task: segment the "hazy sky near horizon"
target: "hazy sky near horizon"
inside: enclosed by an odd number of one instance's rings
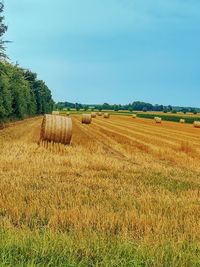
[[[42,0],[5,0],[5,16],[9,29],[6,37],[13,42],[8,45],[8,54],[13,62],[17,61],[22,66],[38,73],[39,78],[43,79],[52,91],[53,96],[56,101],[64,101],[88,103],[127,103],[137,100],[145,101],[153,103],[192,106],[200,107],[200,0],[60,0],[54,1]]]

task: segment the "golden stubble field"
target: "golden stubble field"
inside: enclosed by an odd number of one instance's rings
[[[67,234],[74,232],[82,241],[88,232],[105,239],[119,238],[124,241],[133,242],[139,247],[144,247],[151,249],[155,267],[165,257],[163,250],[156,252],[157,247],[168,243],[173,252],[171,262],[175,261],[173,266],[186,266],[190,263],[198,262],[198,254],[200,235],[200,129],[195,129],[192,125],[164,122],[158,125],[153,120],[135,119],[124,116],[112,116],[109,120],[101,117],[94,119],[91,125],[81,125],[79,116],[73,116],[73,136],[71,146],[66,147],[50,144],[45,146],[37,144],[39,137],[42,117],[32,119],[12,125],[0,132],[0,226],[4,231],[13,233],[21,231],[25,233],[46,232]],[[185,261],[181,262],[181,251],[186,251]],[[176,258],[180,252],[180,259]]]

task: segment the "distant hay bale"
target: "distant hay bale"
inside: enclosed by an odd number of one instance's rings
[[[136,114],[132,114],[132,118],[137,118],[137,115]]]
[[[96,118],[96,112],[92,112],[91,115],[92,118]]]
[[[185,119],[180,119],[180,123],[185,123]]]
[[[60,112],[58,111],[52,111],[52,115],[60,115]]]
[[[67,111],[66,116],[70,116],[70,112],[68,112]]]
[[[82,114],[82,123],[85,124],[91,124],[92,120],[92,118],[91,114]]]
[[[71,118],[63,117],[65,116],[49,115],[44,115],[41,128],[40,139],[42,141],[46,141],[51,142],[64,144],[65,145],[70,144],[72,135],[72,122]]]
[[[104,118],[110,118],[110,114],[108,113],[104,113]]]
[[[200,121],[194,121],[194,127],[196,128],[200,128]]]
[[[102,116],[102,112],[98,112],[98,116]]]
[[[161,123],[162,122],[162,118],[158,117],[155,117],[154,119],[156,123]]]

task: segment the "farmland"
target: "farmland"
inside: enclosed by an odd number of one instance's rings
[[[148,119],[152,119],[157,116],[158,116],[163,119],[162,120],[166,121],[179,122],[181,118],[185,120],[185,123],[192,124],[195,122],[193,121],[200,121],[200,115],[199,113],[195,114],[191,113],[187,113],[185,114],[181,112],[177,113],[169,113],[150,111],[146,112],[136,111],[131,112],[127,110],[123,110],[115,111],[111,110],[107,111],[105,109],[105,112],[108,112],[113,115],[128,116],[132,116],[132,114],[137,114],[137,117],[142,118]],[[74,115],[77,114],[81,114],[84,112],[88,113],[91,111],[86,111],[82,110],[76,111],[75,109],[71,109],[70,113]],[[66,114],[66,111],[61,111],[62,115]]]
[[[154,121],[141,118],[133,119],[128,116],[113,115],[109,120],[99,116],[93,120],[91,125],[82,125],[80,115],[73,115],[73,134],[71,146],[55,145],[50,143],[38,145],[42,116],[13,124],[9,127],[0,131],[0,229],[0,258],[1,266],[164,266],[200,266],[200,129],[195,128],[190,124],[181,124],[165,121],[158,125]]]

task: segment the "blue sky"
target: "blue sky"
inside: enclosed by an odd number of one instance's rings
[[[147,101],[152,103],[193,106],[200,107],[200,0],[59,0],[55,1],[43,0],[5,0],[5,11],[6,21],[9,27],[7,38],[13,41],[8,47],[8,54],[13,62],[18,61],[23,67],[28,68],[38,73],[39,78],[43,79],[52,91],[53,96],[56,101],[67,101],[87,103],[128,103],[136,100]]]

